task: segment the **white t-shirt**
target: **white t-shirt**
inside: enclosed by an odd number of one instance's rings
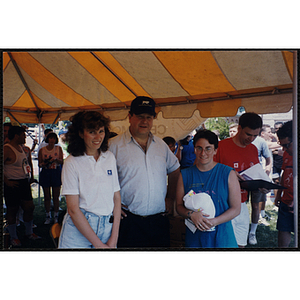
[[[62,171],[62,195],[79,195],[79,207],[100,216],[103,215],[108,215],[112,213],[114,206],[113,197],[115,192],[120,190],[116,165],[116,161],[114,156],[109,150],[104,153],[102,152],[97,162],[93,156],[84,155],[76,157],[69,155],[65,160]]]

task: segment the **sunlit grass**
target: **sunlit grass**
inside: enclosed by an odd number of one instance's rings
[[[266,209],[265,210],[267,214],[271,217],[271,221],[266,221],[270,224],[269,226],[259,225],[258,225],[256,233],[257,243],[258,241],[257,245],[247,245],[246,248],[278,248],[278,232],[276,228],[276,226],[278,214],[276,210],[274,210],[275,205],[266,205]],[[292,232],[292,240],[290,244],[290,248],[294,246],[294,235]],[[251,215],[251,205],[249,201],[247,204],[249,211],[249,215]]]

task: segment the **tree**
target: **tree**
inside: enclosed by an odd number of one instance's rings
[[[224,117],[220,117],[218,118],[209,118],[205,123],[205,128],[212,131],[217,131],[216,134],[219,135],[219,139],[222,140],[229,137],[229,123],[228,123],[226,118]]]

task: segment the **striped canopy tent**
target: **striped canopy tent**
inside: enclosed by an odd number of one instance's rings
[[[150,96],[157,102],[157,118],[154,123],[153,133],[161,137],[170,135],[177,139],[182,138],[210,117],[227,117],[236,115],[239,107],[243,106],[246,111],[252,111],[260,114],[284,112],[288,112],[293,104],[293,53],[289,51],[259,51],[255,50],[243,51],[129,51],[120,50],[118,51],[61,51],[3,52],[3,114],[20,123],[55,123],[60,120],[66,120],[77,111],[86,110],[99,110],[111,118],[113,131],[120,133],[129,126],[127,118],[130,102],[137,96]]]
[[[151,132],[161,137],[171,135],[177,140],[184,137],[208,118],[213,117],[228,117],[236,115],[239,107],[244,107],[246,111],[261,114],[288,112],[293,105],[293,139],[294,189],[295,233],[296,246],[298,243],[297,229],[298,225],[298,183],[297,166],[298,149],[297,138],[297,51],[260,51],[256,50],[244,51],[127,51],[121,50],[117,51],[61,51],[3,52],[3,116],[20,123],[55,123],[60,120],[66,120],[76,112],[84,110],[99,110],[111,118],[113,130],[119,134],[129,126],[127,118],[130,102],[137,96],[150,96],[156,101],[158,114]]]

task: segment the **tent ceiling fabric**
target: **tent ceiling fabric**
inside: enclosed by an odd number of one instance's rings
[[[246,110],[262,113],[288,112],[292,106],[293,53],[289,51],[171,51],[55,51],[9,52],[3,53],[3,102],[4,116],[12,116],[21,123],[52,123],[58,120],[66,120],[77,111],[93,109],[101,110],[115,122],[125,120],[127,116],[130,103],[136,96],[150,96],[157,102],[157,110],[161,119],[181,119],[196,117],[197,121],[204,121],[207,117],[234,116],[239,106],[244,106]]]

